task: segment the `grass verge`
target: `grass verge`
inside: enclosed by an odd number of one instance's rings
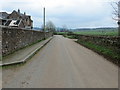
[[[119,67],[120,65],[118,63],[120,59],[120,55],[119,55],[118,51],[115,50],[115,49],[108,47],[97,45],[93,43],[89,42],[85,42],[85,41],[80,40],[76,42],[96,52],[101,55],[102,55],[110,61],[113,62],[113,63],[118,65]]]

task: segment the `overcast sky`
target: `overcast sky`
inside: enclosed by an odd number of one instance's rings
[[[64,25],[65,25],[69,28],[75,28],[92,27],[112,27],[117,26],[116,21],[115,22],[112,18],[113,14],[112,16],[113,9],[110,3],[116,0],[0,0],[0,11],[5,11],[9,13],[16,9],[16,12],[18,8],[20,9],[22,13],[27,12],[25,13],[31,15],[34,23],[35,28],[36,27],[41,27],[43,22],[43,7],[46,7],[46,21],[47,21],[51,20],[57,27],[61,27]]]

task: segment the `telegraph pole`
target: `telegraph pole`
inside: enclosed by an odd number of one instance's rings
[[[45,30],[46,32],[45,27],[45,8],[44,6],[43,13],[43,18],[44,30],[44,38],[45,40],[46,36],[45,33],[46,35]]]

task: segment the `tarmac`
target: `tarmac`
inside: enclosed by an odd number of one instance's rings
[[[54,35],[53,39],[43,48],[39,51],[38,52],[23,65],[16,66],[4,68],[2,70],[2,85],[3,89],[6,88],[96,88],[104,88],[102,90],[105,88],[108,88],[108,90],[111,88],[115,90],[114,88],[118,88],[119,85],[118,80],[118,71],[119,71],[117,66],[107,60],[107,59],[91,50],[87,48],[86,48],[70,39],[64,37],[60,35]]]

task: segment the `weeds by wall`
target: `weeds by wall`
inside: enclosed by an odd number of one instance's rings
[[[78,39],[78,40],[77,42],[86,47],[90,49],[91,49],[99,54],[105,56],[103,57],[108,58],[108,60],[120,66],[120,36],[109,36],[95,35],[87,35],[73,34],[67,34],[68,39],[69,38]]]
[[[87,35],[79,35],[78,41],[77,42],[85,46],[86,47],[91,49],[107,58],[112,62],[120,66],[120,37],[118,36],[93,36],[89,35],[91,36]]]

